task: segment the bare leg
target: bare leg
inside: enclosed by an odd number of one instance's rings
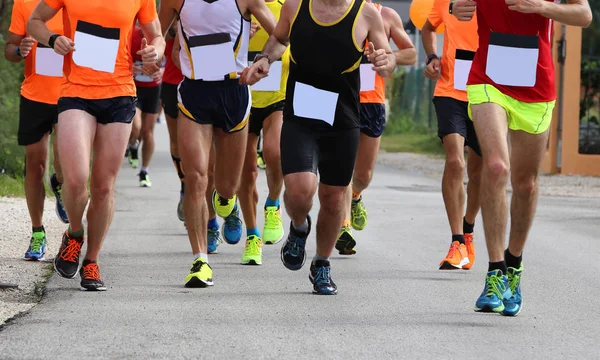
[[[142,114],[141,109],[140,109],[136,107],[136,112],[132,122],[131,130],[129,140],[129,145],[134,145],[137,140],[139,140],[142,126]]]
[[[482,166],[482,157],[470,148],[468,148],[467,172],[468,176],[467,195],[467,203],[465,219],[469,224],[473,224],[480,209],[480,189]]]
[[[158,114],[150,114],[144,113],[142,117],[141,137],[142,141],[142,167],[146,168],[149,167],[152,156],[154,152],[155,147],[154,134],[154,130],[158,116]]]
[[[283,176],[281,166],[280,141],[283,118],[283,111],[278,111],[273,113],[265,119],[263,126],[263,145],[262,149],[265,162],[267,166],[266,171],[267,181],[269,192],[269,198],[272,200],[277,200],[281,194],[283,183]],[[256,150],[254,150],[254,164],[256,161]],[[254,169],[256,169],[256,163]]]
[[[284,177],[285,187],[284,196],[284,200],[287,213],[296,227],[301,226],[305,222],[312,207],[314,195],[317,189],[317,177],[314,173],[308,172],[304,172],[302,173],[295,173],[289,174]],[[339,230],[339,227],[336,231],[336,238]]]
[[[24,187],[27,204],[32,224],[32,226],[38,228],[43,226],[43,215],[45,196],[44,174],[45,174],[48,151],[49,134],[45,134],[37,143],[26,146],[25,150],[26,154],[26,165]]]
[[[59,127],[55,126],[54,131],[55,134],[52,142],[53,154],[53,164],[56,175],[58,182],[62,184],[64,180],[63,178],[62,169],[58,152],[57,137],[56,133],[57,133],[58,128]]]
[[[327,258],[330,256],[337,240],[344,218],[347,206],[347,201],[345,201],[349,187],[347,186],[331,186],[319,183],[319,192],[320,208],[317,225],[317,254],[322,257]]]
[[[466,196],[463,181],[465,167],[464,152],[464,138],[459,134],[450,134],[443,137],[443,143],[446,156],[444,171],[442,179],[442,193],[452,235],[463,235],[463,219],[465,199]]]
[[[374,168],[376,162],[379,149],[380,137],[374,138],[361,133],[360,136],[359,144],[353,177],[351,186],[354,193],[359,194],[363,192],[369,185],[372,179]]]
[[[249,132],[245,155],[244,168],[241,177],[241,182],[238,194],[240,205],[243,215],[245,224],[248,229],[254,229],[257,225],[257,214],[258,192],[256,186],[256,181],[258,174],[256,150],[258,139],[258,135]]]
[[[248,129],[246,126],[244,129],[234,133],[226,133],[219,129],[215,129],[215,153],[216,157],[215,170],[215,188],[220,195],[226,198],[232,198],[236,193],[239,187],[245,155],[248,133]]]
[[[216,161],[215,148],[214,144],[211,144],[210,149],[210,153],[208,169],[208,179],[207,188],[205,194],[205,196],[208,208],[208,220],[215,219],[217,218],[216,212],[212,204],[212,200],[213,192],[215,189],[215,165]]]

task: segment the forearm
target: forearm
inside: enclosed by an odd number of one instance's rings
[[[40,19],[35,18],[31,18],[27,25],[27,33],[31,35],[34,39],[43,44],[49,46],[48,42],[51,36],[55,34],[49,30],[45,22]]]
[[[592,20],[592,13],[587,3],[583,4],[558,4],[551,2],[544,1],[541,8],[540,15],[553,20],[567,25],[583,27],[588,27]]]
[[[437,54],[437,37],[434,31],[424,26],[421,32],[422,40],[422,42],[426,55]]]
[[[151,43],[155,48],[157,52],[159,59],[162,59],[164,55],[166,44],[164,37],[161,35],[155,36]]]
[[[14,44],[10,43],[5,44],[4,54],[6,59],[10,62],[16,63],[20,62],[23,58],[17,54],[16,50],[18,46]]]
[[[413,65],[416,61],[416,52],[415,48],[408,48],[406,49],[398,50],[394,52],[394,56],[396,64],[399,65]]]
[[[268,57],[270,61],[273,61],[281,58],[287,47],[290,41],[283,42],[274,35],[270,35],[269,39],[267,43],[263,49],[262,54]]]

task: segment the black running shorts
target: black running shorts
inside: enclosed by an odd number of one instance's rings
[[[138,100],[136,105],[143,113],[150,114],[158,114],[160,106],[160,98],[161,86],[156,86],[154,87],[137,87],[137,96]]]
[[[332,186],[348,186],[352,178],[358,148],[360,133],[359,128],[336,129],[328,126],[307,126],[303,123],[284,120],[281,137],[281,162],[284,175],[301,172],[319,173],[321,183]]]
[[[63,97],[58,100],[58,108],[59,114],[68,110],[82,110],[95,117],[97,122],[104,125],[114,123],[124,123],[128,124],[132,121],[136,111],[137,97],[121,96],[123,97],[117,97],[105,99],[84,99],[76,97]]]
[[[439,97],[435,96],[433,100],[437,116],[438,124],[438,135],[441,140],[447,135],[452,134],[460,134],[465,140],[465,145],[471,148],[480,156],[481,152],[474,126],[468,115],[468,102],[461,101],[450,97]]]
[[[177,91],[178,85],[166,83],[162,83],[160,95],[164,112],[169,117],[176,119],[178,115],[179,111],[178,104]]]
[[[22,146],[32,145],[40,141],[46,133],[52,133],[53,125],[57,122],[58,114],[57,106],[53,104],[49,104],[33,101],[21,96],[20,99],[20,114],[18,132],[18,144]]]
[[[360,117],[360,132],[370,137],[376,138],[381,137],[384,131],[386,122],[385,105],[376,103],[361,103],[360,106],[359,119]]]
[[[263,127],[264,122],[269,116],[275,112],[279,111],[283,111],[285,101],[283,100],[262,108],[252,107],[250,111],[249,128],[249,132],[259,136],[261,131]]]

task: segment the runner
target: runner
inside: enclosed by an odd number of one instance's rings
[[[385,80],[372,70],[367,58],[368,48],[367,46],[360,67],[361,81],[360,104],[360,137],[349,199],[344,221],[335,246],[341,255],[352,255],[356,253],[355,247],[356,242],[351,233],[351,227],[357,230],[363,230],[367,223],[367,212],[362,199],[362,192],[370,185],[379,148],[380,139],[385,127],[386,116],[385,109]],[[393,40],[399,50],[395,51],[396,65],[413,65],[416,61],[416,51],[412,42],[404,30],[402,20],[395,10],[373,3],[369,0],[367,2],[376,8],[382,17],[387,36]]]
[[[114,213],[114,185],[127,143],[136,102],[130,51],[130,37],[137,17],[146,36],[139,54],[143,58],[145,73],[154,73],[159,69],[157,64],[162,57],[164,49],[164,40],[161,35],[154,0],[133,0],[125,2],[111,2],[109,6],[103,0],[91,0],[83,2],[76,0],[42,0],[31,16],[27,28],[28,32],[41,43],[54,49],[57,54],[64,55],[64,68],[67,80],[62,84],[58,104],[58,141],[59,153],[64,172],[64,203],[71,224],[64,234],[61,247],[54,261],[55,270],[62,277],[73,278],[77,275],[81,250],[84,240],[83,214],[88,202],[87,182],[90,175],[90,159],[93,150],[90,191],[91,199],[87,212],[88,232],[87,250],[80,270],[82,290],[106,290],[97,263],[102,244]],[[53,18],[62,8],[65,27],[65,36],[57,34],[47,27],[46,22]]]
[[[461,0],[453,4],[450,10],[460,20],[469,21],[477,8],[479,46],[473,61],[467,85],[470,115],[473,119],[483,154],[483,166],[481,184],[481,204],[486,243],[490,261],[484,289],[475,306],[476,311],[497,312],[507,316],[515,316],[522,310],[521,278],[523,270],[522,255],[528,233],[532,223],[537,201],[539,168],[545,152],[548,139],[548,132],[556,97],[552,49],[553,20],[567,25],[585,27],[591,23],[592,15],[587,0],[567,0],[567,5],[551,1],[495,0],[477,2]],[[504,250],[508,208],[506,198],[506,186],[510,175],[512,185],[511,224],[508,249]],[[510,153],[507,139],[510,133]]]
[[[177,22],[174,22],[166,36],[166,46],[165,53],[166,63],[161,86],[161,91],[160,95],[165,115],[170,141],[170,153],[181,184],[180,195],[180,199],[177,208],[177,215],[180,221],[185,221],[183,209],[184,179],[184,173],[182,164],[179,156],[177,132],[177,119],[179,111],[177,103],[177,88],[183,79],[181,72],[172,55],[177,55],[178,52],[173,50],[177,29]]]
[[[186,187],[184,204],[186,221],[190,242],[194,256],[194,262],[186,280],[186,287],[204,287],[213,285],[212,268],[208,264],[207,229],[207,202],[205,198],[208,180],[210,152],[214,136],[215,154],[215,190],[212,196],[212,201],[216,214],[225,219],[226,226],[232,217],[239,218],[236,193],[239,185],[247,139],[247,124],[251,102],[249,86],[240,85],[237,79],[237,71],[241,71],[246,64],[250,29],[250,16],[254,15],[269,34],[274,27],[276,19],[262,0],[220,1],[215,7],[204,1],[192,2],[180,0],[166,0],[161,3],[160,15],[163,33],[167,31],[176,16],[179,20],[179,37],[182,50],[179,55],[182,72],[185,77],[179,88],[179,102],[178,133],[181,157],[186,170]],[[224,237],[226,241],[235,240],[224,226]],[[241,223],[235,235],[241,236]]]
[[[56,104],[58,100],[60,85],[64,79],[62,68],[62,58],[29,36],[26,30],[27,20],[34,10],[37,3],[22,0],[16,0],[13,5],[11,21],[4,53],[6,60],[17,63],[25,59],[24,79],[21,89],[18,140],[19,145],[24,146],[26,151],[24,189],[32,226],[32,234],[29,246],[24,256],[24,260],[43,260],[47,247],[46,233],[43,224],[43,214],[45,195],[44,176],[47,162],[49,139],[58,115]],[[50,176],[50,184],[56,199],[56,212],[61,222],[68,223],[68,218],[63,206],[61,192],[63,178],[57,150],[56,136],[53,145],[54,163],[55,173]],[[60,13],[49,21],[48,25],[55,33],[63,33],[62,18]]]
[[[283,184],[283,176],[281,172],[280,142],[286,84],[289,70],[289,49],[280,58],[275,62],[268,81],[259,82],[252,87],[252,107],[250,113],[248,140],[239,193],[241,207],[247,230],[247,236],[244,253],[242,257],[242,264],[251,264],[260,265],[262,261],[262,244],[275,244],[283,238],[284,232],[279,199]],[[257,206],[259,197],[256,185],[256,180],[258,175],[257,146],[262,133],[263,145],[261,154],[266,162],[267,168],[266,175],[269,192],[264,205],[265,218],[262,236],[257,226]],[[248,58],[253,59],[259,54],[267,42],[269,35],[264,29],[259,28],[250,41]],[[265,0],[267,6],[278,21],[283,4],[283,0]]]
[[[440,270],[464,269],[468,270],[473,266],[475,259],[474,224],[479,208],[479,187],[482,162],[481,153],[473,124],[468,115],[466,83],[470,68],[478,43],[476,18],[466,22],[459,21],[449,13],[450,0],[435,0],[431,12],[422,29],[422,42],[427,55],[425,75],[432,80],[437,80],[433,101],[438,119],[438,134],[443,144],[446,155],[444,173],[442,179],[442,192],[451,232],[450,250],[440,264]],[[437,56],[436,28],[445,25],[442,59]],[[469,181],[466,195],[463,182],[465,168],[464,147],[468,146],[468,162],[466,167]]]
[[[165,69],[163,68],[151,76],[143,74],[142,69],[143,62],[140,55],[137,54],[141,46],[144,35],[140,26],[136,26],[133,32],[131,46],[131,55],[134,61],[133,70],[137,96],[136,111],[132,124],[132,129],[129,141],[129,150],[130,156],[129,161],[133,168],[137,168],[138,164],[138,151],[140,144],[143,144],[142,151],[142,165],[139,174],[139,182],[141,187],[151,187],[152,184],[148,175],[148,170],[151,158],[154,152],[154,128],[160,113],[160,98],[162,75]]]
[[[338,4],[329,0],[289,0],[284,3],[276,30],[252,66],[244,70],[240,81],[252,85],[269,75],[272,63],[283,55],[290,44],[290,66],[281,139],[281,155],[285,186],[284,198],[286,209],[292,220],[287,240],[281,249],[281,259],[289,270],[299,270],[306,260],[305,245],[311,229],[310,211],[314,194],[317,190],[317,169],[320,175],[319,195],[320,209],[317,227],[317,253],[313,259],[309,275],[315,294],[332,295],[337,294],[337,287],[331,279],[329,258],[343,222],[345,197],[352,177],[359,139],[359,102],[360,80],[359,68],[367,37],[371,51],[368,58],[374,65],[373,69],[383,76],[389,76],[395,67],[395,59],[388,42],[381,17],[376,9],[359,0],[345,0]]]

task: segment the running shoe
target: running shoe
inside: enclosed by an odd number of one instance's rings
[[[150,180],[147,172],[143,171],[142,171],[138,174],[139,176],[139,181],[140,187],[152,187],[152,184]]]
[[[238,243],[241,239],[242,235],[242,221],[239,216],[239,209],[237,205],[236,205],[230,215],[224,218],[224,223],[222,228],[224,239],[228,244],[234,245]]]
[[[363,203],[362,196],[357,200],[352,200],[351,205],[351,224],[354,229],[358,231],[363,230],[366,226],[367,222],[367,218],[368,218],[366,209]]]
[[[60,276],[66,278],[71,279],[76,277],[79,266],[79,260],[81,252],[81,248],[84,242],[83,237],[79,238],[71,237],[66,230],[63,236],[62,244],[58,253],[54,260],[54,265],[55,269]]]
[[[281,259],[285,267],[293,271],[301,269],[306,259],[306,255],[305,250],[306,242],[311,230],[311,218],[309,214],[307,217],[308,225],[308,229],[306,233],[299,233],[290,223],[290,230],[287,238],[281,249]]]
[[[82,266],[80,270],[80,274],[81,278],[80,287],[82,291],[106,291],[105,285],[101,278],[99,265],[96,262],[88,260],[83,260]]]
[[[137,149],[130,147],[129,150],[129,154],[128,158],[130,166],[135,169],[136,168],[137,168],[139,164],[138,149]]]
[[[257,167],[260,169],[265,170],[266,168],[266,163],[263,156],[261,151],[257,151]]]
[[[47,248],[47,241],[45,232],[33,232],[30,240],[30,244],[24,256],[24,260],[31,261],[39,261],[44,260],[44,256],[46,252]]]
[[[62,201],[62,185],[58,181],[55,173],[51,175],[50,181],[51,187],[56,199],[56,206],[55,210],[58,217],[63,223],[68,224],[69,222],[67,214]]]
[[[202,288],[213,285],[212,273],[212,269],[208,263],[201,258],[197,258],[193,263],[190,272],[186,277],[186,282],[185,287],[194,288]]]
[[[311,264],[309,278],[313,286],[313,294],[322,295],[337,295],[337,287],[331,278],[331,271],[330,262],[325,260],[318,260]]]
[[[518,269],[511,267],[507,268],[507,275],[509,286],[511,291],[511,295],[509,299],[504,300],[504,310],[502,311],[502,315],[509,316],[517,316],[522,309],[522,303],[523,303],[520,285],[521,276],[523,271],[523,265]]]
[[[465,235],[464,233],[465,245],[467,251],[469,262],[468,264],[463,265],[462,269],[467,270],[471,269],[474,263],[475,259],[475,252],[474,237],[474,233],[466,233]]]
[[[284,230],[280,207],[272,206],[266,206],[265,209],[265,221],[263,231],[263,239],[265,244],[275,244],[282,240],[284,236]]]
[[[352,255],[356,254],[355,245],[356,247],[356,242],[351,233],[350,226],[343,226],[340,232],[339,238],[336,242],[335,247],[339,252],[340,255]]]
[[[218,252],[217,248],[221,244],[222,240],[220,234],[219,229],[208,228],[207,239],[207,246],[208,254],[217,254]]]
[[[182,193],[180,193],[180,197],[179,202],[177,206],[177,216],[180,221],[185,222],[184,205],[184,194]]]
[[[127,148],[124,155],[125,158],[128,158],[130,153],[129,147],[127,147]]]
[[[480,312],[493,312],[500,313],[506,308],[503,302],[511,297],[511,292],[507,276],[502,274],[502,271],[498,270],[494,270],[487,273],[484,289],[479,298],[476,300],[475,311]]]
[[[444,259],[440,263],[439,270],[449,270],[462,269],[464,265],[468,264],[469,260],[466,246],[457,241],[453,241],[451,245],[448,253]]]
[[[244,265],[262,265],[262,248],[263,244],[261,238],[255,235],[251,235],[247,237],[245,245],[245,249],[242,257],[241,264]]]
[[[213,192],[213,205],[214,209],[218,216],[222,218],[226,218],[233,212],[237,202],[237,196],[235,195],[230,199],[228,199],[219,195],[215,189]]]

